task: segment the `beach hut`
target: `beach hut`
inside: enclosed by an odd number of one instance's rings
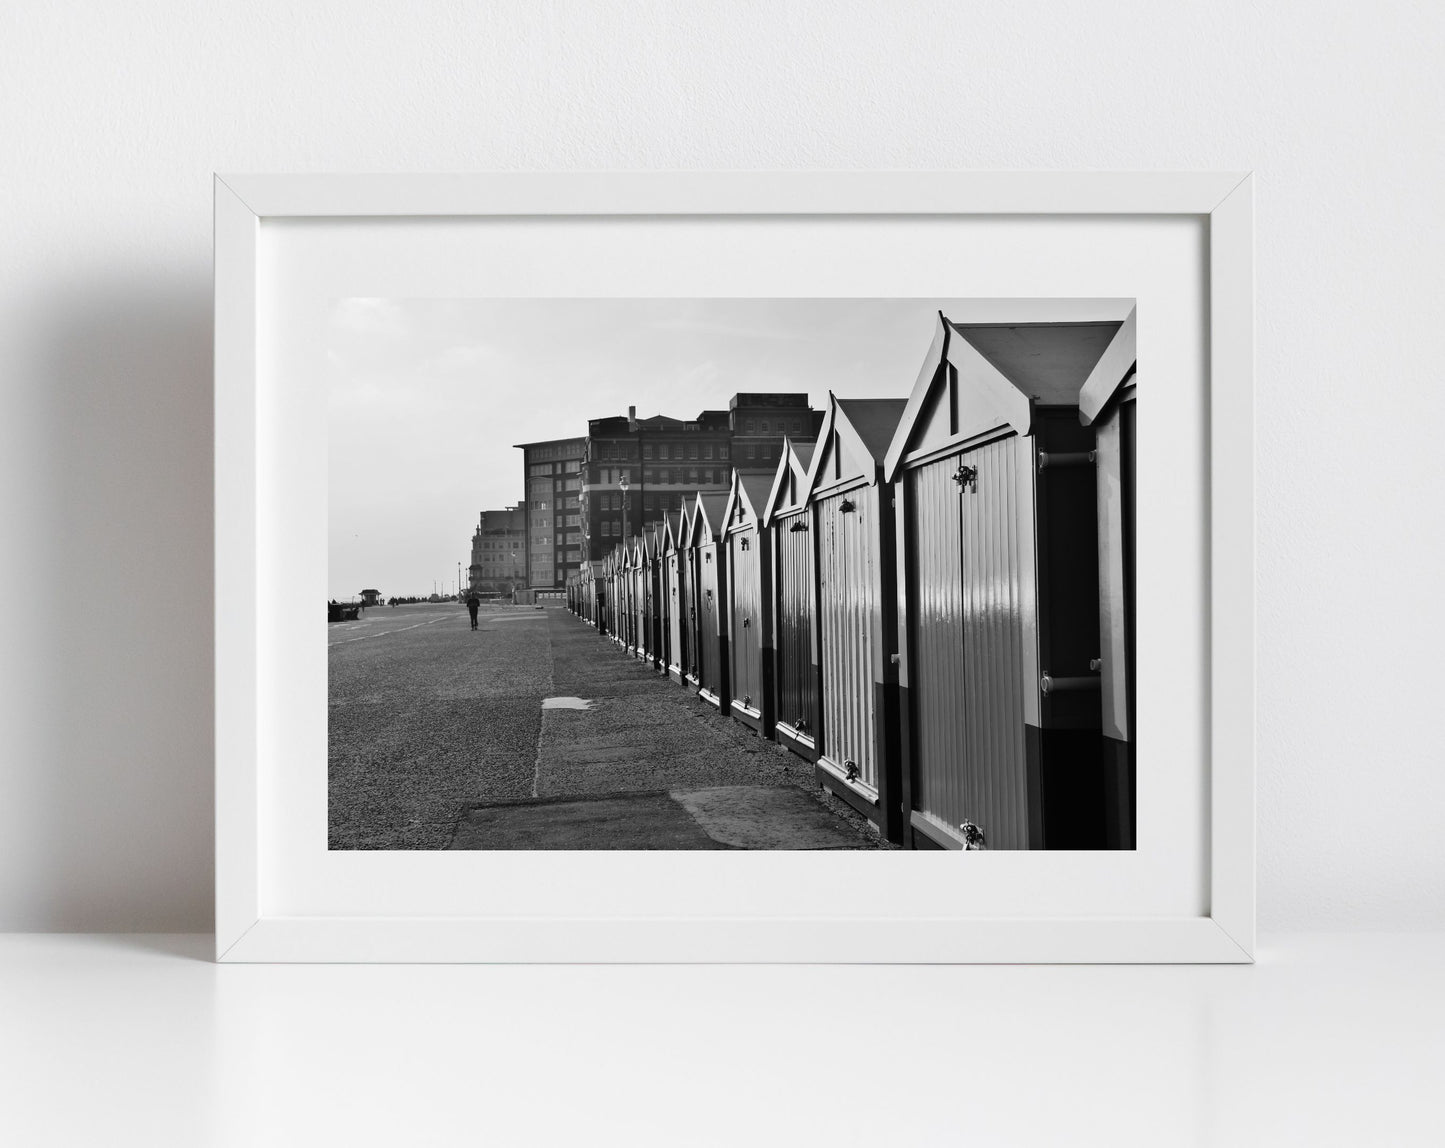
[[[658,572],[659,550],[657,532],[653,525],[648,525],[640,536],[639,543],[641,588],[641,629],[639,641],[639,656],[651,666],[657,667],[660,650],[659,621],[660,596],[658,592]]]
[[[635,653],[638,639],[638,591],[636,539],[626,539],[618,544],[619,560],[619,569],[622,586],[621,644],[627,653]]]
[[[762,528],[762,516],[773,480],[770,474],[734,470],[723,519],[729,662],[728,673],[730,715],[767,737],[773,735],[773,613],[771,535]]]
[[[727,680],[728,660],[728,617],[725,605],[727,590],[723,525],[727,494],[719,493],[698,493],[694,498],[689,537],[695,592],[693,603],[695,646],[693,682],[700,698],[724,713],[728,713],[729,699]]]
[[[647,632],[649,621],[650,597],[648,589],[646,545],[644,533],[629,541],[629,551],[631,594],[631,623],[632,629],[630,649],[636,658],[643,661],[648,658]]]
[[[815,741],[819,752],[815,767],[821,783],[875,821],[890,841],[902,841],[903,827],[897,748],[896,667],[891,657],[896,644],[893,515],[891,496],[883,483],[883,459],[907,403],[904,399],[837,399],[832,393],[810,466],[805,500],[810,530],[814,531],[817,578],[817,641],[821,679],[822,722]]]
[[[812,443],[796,443],[787,438],[763,513],[764,533],[769,537],[772,563],[772,606],[774,649],[774,737],[779,743],[809,761],[817,761],[817,734],[820,718],[820,676],[816,640],[816,568],[813,530],[806,502],[808,471],[814,447]]]
[[[589,622],[600,633],[606,633],[606,561],[600,559],[588,561],[584,564],[583,571],[585,580],[584,587]]]
[[[1080,419],[1095,430],[1095,471],[1097,496],[1101,715],[1106,846],[1113,848],[1135,848],[1136,741],[1135,724],[1135,550],[1136,336],[1136,314],[1132,309],[1080,391]]]
[[[933,341],[886,459],[886,477],[893,483],[899,524],[896,551],[904,603],[897,626],[909,843],[919,847],[1089,848],[1105,846],[1105,803],[1100,745],[1099,611],[1093,428],[1080,423],[1080,390],[1120,329],[1121,321],[955,324],[940,315]]]
[[[635,605],[634,552],[631,540],[625,540],[617,544],[619,589],[619,643],[629,654],[635,648]]]
[[[664,570],[667,586],[668,637],[667,676],[680,685],[685,685],[691,670],[691,638],[692,612],[690,596],[690,549],[688,544],[689,524],[688,510],[685,506],[674,515],[668,515],[664,540]]]
[[[607,617],[607,632],[614,642],[619,644],[624,640],[621,632],[623,615],[622,604],[623,587],[620,568],[621,562],[621,555],[619,546],[614,546],[606,555],[607,573],[606,611]]]

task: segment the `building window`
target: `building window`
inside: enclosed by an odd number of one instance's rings
[[[688,444],[688,452],[687,457],[691,460],[696,460],[699,455],[698,446],[695,442]]]
[[[698,481],[698,470],[689,468],[687,472],[688,475],[687,482],[691,484],[696,484]]]
[[[642,457],[646,460],[651,460],[653,457],[653,449],[651,444],[644,444],[642,450]]]
[[[719,459],[723,460],[727,460],[729,456],[729,447],[725,444],[719,445]]]
[[[747,419],[745,427],[746,433],[750,434],[755,433],[756,424],[754,419]]]
[[[792,432],[796,434],[801,432],[801,421],[796,419],[792,421],[791,426]]]
[[[703,452],[703,458],[711,460],[714,456],[714,449],[713,444],[709,443],[704,445]]]
[[[761,420],[760,425],[760,433],[765,435],[771,432],[768,420]]]
[[[752,445],[748,445],[746,448],[746,457],[749,459],[756,459],[756,448]]]
[[[658,444],[657,451],[657,456],[659,460],[665,460],[669,458],[669,449],[667,444]]]

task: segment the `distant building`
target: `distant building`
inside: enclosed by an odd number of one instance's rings
[[[363,606],[370,607],[379,605],[381,592],[377,589],[363,589],[360,593]]]
[[[509,594],[515,589],[525,589],[527,585],[526,562],[526,510],[519,506],[502,510],[482,511],[473,536],[469,569],[468,588],[484,594]]]
[[[634,406],[627,415],[591,420],[588,424],[580,518],[588,559],[598,560],[622,538],[640,534],[645,525],[660,523],[666,513],[680,509],[685,496],[698,491],[728,493],[732,470],[774,472],[785,435],[800,443],[815,440],[824,413],[812,409],[805,393],[739,393],[732,397],[728,410],[704,411],[690,421],[661,415],[638,420]]]
[[[582,466],[588,444],[586,438],[570,438],[516,445],[524,452],[525,530],[524,566],[526,586],[532,588],[559,588],[565,585],[567,577],[578,569],[583,557],[583,543],[579,504]]]

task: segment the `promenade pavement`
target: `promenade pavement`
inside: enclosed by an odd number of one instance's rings
[[[811,766],[716,711],[626,653],[561,607],[484,606],[477,632],[456,603],[368,609],[357,622],[329,625],[330,690],[329,843],[333,849],[851,849],[884,847],[865,819],[819,792]]]

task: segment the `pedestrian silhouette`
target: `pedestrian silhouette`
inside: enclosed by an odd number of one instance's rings
[[[472,631],[478,629],[478,613],[481,601],[478,591],[473,590],[468,593],[466,600],[467,607],[470,617]]]

